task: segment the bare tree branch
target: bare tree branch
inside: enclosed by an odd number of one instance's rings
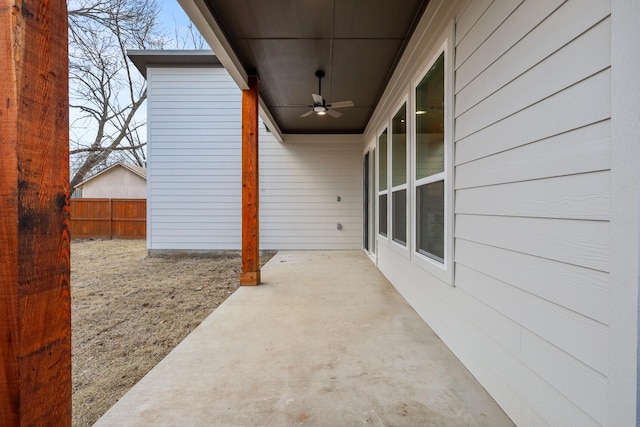
[[[146,98],[146,81],[134,70],[126,55],[127,50],[161,49],[169,45],[181,49],[205,49],[206,43],[191,23],[182,35],[176,23],[175,41],[168,40],[159,29],[158,20],[160,9],[160,0],[67,0],[69,29],[70,116],[71,120],[70,143],[72,187],[83,181],[88,175],[122,160],[146,167],[145,141],[138,130],[145,126],[145,119],[138,113]]]
[[[137,149],[146,146],[146,143],[140,143],[142,144],[135,145],[123,146],[112,148],[105,148],[105,150],[110,150],[111,152],[120,151],[128,151]],[[88,152],[97,152],[101,149],[96,149],[89,147],[85,148],[70,150],[69,153],[72,154],[76,154]]]
[[[144,119],[137,114],[146,99],[146,81],[131,69],[132,65],[125,54],[128,49],[160,49],[168,42],[159,30],[157,20],[160,10],[158,0],[68,0],[70,83],[70,113],[72,120],[72,128],[70,134],[70,148],[72,173],[71,186],[74,187],[92,172],[110,165],[112,153],[121,153],[139,165],[144,166],[146,159],[144,151],[147,141],[141,141],[138,129],[144,125]]]

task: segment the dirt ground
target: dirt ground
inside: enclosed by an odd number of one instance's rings
[[[73,426],[90,426],[238,287],[241,262],[238,255],[227,255],[210,258],[148,258],[144,241],[139,240],[72,241],[72,312]],[[269,254],[262,258],[263,264],[273,254]]]

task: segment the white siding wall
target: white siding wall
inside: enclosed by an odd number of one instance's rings
[[[455,288],[439,281],[410,259],[399,255],[381,240],[378,247],[378,266],[496,399],[518,425],[566,425],[583,426],[608,424],[609,259],[610,177],[610,4],[604,0],[495,0],[432,2],[407,51],[411,58],[403,60],[369,126],[366,138],[369,142],[393,112],[390,108],[410,91],[410,80],[433,52],[434,43],[446,30],[446,24],[455,19]]]
[[[237,250],[241,248],[241,92],[223,68],[149,68],[148,73],[149,102],[148,247],[150,251],[188,251]],[[262,249],[356,249],[361,247],[361,215],[360,138],[340,136],[322,137],[293,137],[285,144],[281,144],[260,125],[260,241]],[[342,224],[342,230],[337,230],[337,223]]]
[[[260,145],[260,243],[262,249],[362,249],[362,189],[360,137],[336,136],[289,136],[283,145],[268,139]],[[341,224],[342,230],[337,230],[337,224]]]
[[[239,90],[223,68],[149,68],[147,73],[148,81],[148,130],[149,134],[148,161],[148,249],[152,251],[163,250],[231,250],[240,249],[241,221],[240,190],[241,186],[240,145],[241,110]]]

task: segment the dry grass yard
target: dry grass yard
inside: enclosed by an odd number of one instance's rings
[[[73,425],[77,427],[91,425],[238,287],[241,257],[234,255],[205,258],[147,258],[144,240],[95,240],[91,241],[73,241],[72,246],[72,301]]]

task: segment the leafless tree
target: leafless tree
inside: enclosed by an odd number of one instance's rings
[[[187,26],[186,29],[181,28],[174,19],[175,37],[175,47],[178,49],[194,49],[199,50],[206,49],[207,45],[204,39],[191,21]]]
[[[159,6],[157,0],[68,0],[69,18],[70,106],[71,125],[70,146],[72,175],[71,184],[72,189],[94,170],[105,167],[118,160],[125,158],[143,167],[146,161],[144,147],[146,142],[141,139],[138,131],[145,123],[144,118],[140,118],[140,109],[146,98],[146,83],[126,57],[126,49],[161,49],[168,43],[158,26]]]

